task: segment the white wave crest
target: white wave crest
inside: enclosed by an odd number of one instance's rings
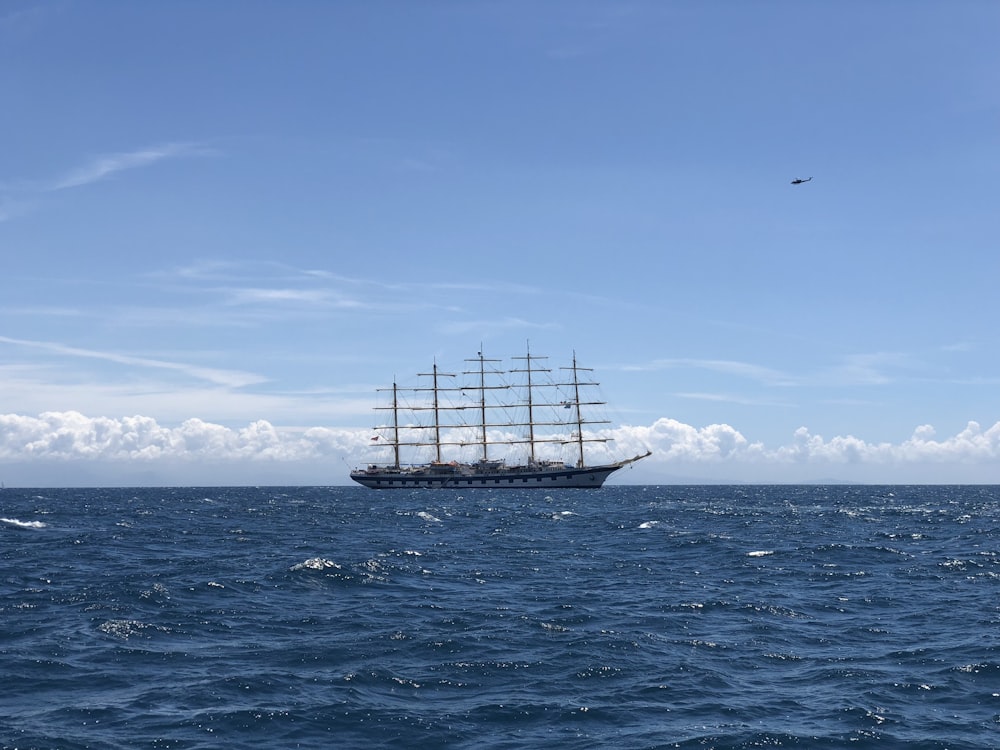
[[[341,566],[334,562],[324,558],[318,557],[314,557],[290,567],[290,571],[309,570],[321,570],[331,568],[341,569]]]
[[[30,529],[37,529],[46,528],[47,524],[39,521],[22,521],[17,519],[7,518],[0,518],[0,522],[19,528]]]

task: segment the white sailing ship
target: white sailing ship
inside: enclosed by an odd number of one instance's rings
[[[381,391],[391,394],[391,404],[375,408],[388,413],[389,423],[377,426],[372,445],[391,452],[393,461],[352,470],[351,479],[372,489],[437,488],[599,488],[613,472],[648,456],[650,452],[611,463],[587,465],[584,446],[590,443],[608,443],[612,438],[587,430],[593,425],[609,424],[607,420],[589,417],[591,408],[605,404],[586,395],[600,384],[590,380],[592,370],[578,366],[575,353],[570,366],[559,368],[560,376],[552,378],[552,370],[544,366],[544,358],[529,353],[512,359],[511,369],[500,369],[500,360],[488,359],[480,352],[470,361],[475,368],[461,373],[472,384],[458,385],[455,374],[442,372],[435,363],[431,371],[419,375],[429,380],[422,386],[405,388],[395,384]],[[527,459],[519,464],[495,457],[517,445],[527,447]],[[574,461],[549,458],[554,445],[572,449]],[[430,451],[430,460],[406,464],[404,457],[419,455],[418,451]],[[460,457],[451,459],[449,451]]]

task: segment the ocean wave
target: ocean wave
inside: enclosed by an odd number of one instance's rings
[[[924,505],[949,509],[929,518],[882,505],[885,493],[862,488],[796,489],[797,512],[785,507],[789,488],[607,488],[603,490],[491,493],[379,494],[362,488],[229,490],[189,490],[53,491],[44,505],[59,509],[42,517],[37,500],[17,496],[3,511],[8,525],[52,518],[53,531],[10,531],[0,552],[8,570],[0,627],[8,672],[18,685],[0,721],[0,746],[133,748],[163,736],[179,747],[407,747],[494,750],[522,747],[831,748],[862,750],[893,746],[964,750],[995,746],[1000,669],[1000,551],[1000,497],[984,502],[982,490],[907,489]],[[834,513],[844,503],[866,508],[860,517]],[[420,520],[421,509],[447,520],[441,525]],[[550,520],[562,512],[578,514],[561,523]],[[655,520],[657,533],[634,533]]]
[[[148,630],[166,632],[169,630],[161,626],[154,625],[133,619],[113,619],[101,623],[98,627],[99,631],[115,638],[123,640],[127,640],[136,635],[141,634]]]
[[[290,571],[310,570],[341,569],[341,566],[335,562],[321,557],[313,557],[290,567]]]
[[[16,528],[31,529],[40,529],[48,527],[44,522],[38,521],[22,521],[18,519],[10,518],[0,518],[0,522]]]

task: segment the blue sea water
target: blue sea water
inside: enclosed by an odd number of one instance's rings
[[[360,488],[266,488],[2,490],[0,501],[0,746],[22,748],[945,748],[1000,748],[1000,487],[618,486],[596,491],[373,491]]]

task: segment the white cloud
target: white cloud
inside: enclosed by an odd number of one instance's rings
[[[174,427],[163,426],[150,416],[115,418],[85,416],[75,410],[30,416],[12,414],[0,415],[0,462],[9,465],[86,463],[106,469],[115,465],[134,471],[137,467],[303,465],[311,463],[328,473],[339,481],[346,481],[346,467],[377,460],[371,454],[370,430],[354,428],[282,428],[261,419],[238,429],[191,418]],[[955,436],[936,439],[932,426],[921,425],[901,444],[870,443],[850,435],[826,439],[800,427],[787,445],[771,448],[749,440],[731,425],[719,424],[697,427],[663,417],[650,426],[626,426],[604,433],[613,443],[595,445],[595,460],[612,460],[652,450],[653,455],[641,463],[643,481],[666,481],[672,473],[697,466],[720,482],[740,471],[756,476],[752,470],[771,468],[767,481],[788,481],[790,469],[805,467],[821,476],[838,476],[838,469],[861,467],[898,470],[902,476],[928,465],[995,468],[1000,460],[1000,422],[985,430],[974,421]],[[183,468],[171,475],[175,484],[186,484]],[[963,481],[946,477],[939,481]],[[343,459],[345,468],[334,462]]]
[[[623,427],[616,431],[617,442],[635,446],[648,445],[654,452],[655,461],[668,462],[675,460],[704,463],[731,462],[745,464],[765,464],[777,466],[807,463],[817,465],[859,464],[902,467],[929,463],[990,464],[1000,461],[1000,422],[985,430],[976,422],[969,422],[964,430],[953,436],[935,440],[935,429],[927,424],[916,428],[911,437],[901,443],[871,443],[852,435],[832,437],[828,440],[802,427],[796,431],[788,445],[769,448],[758,442],[751,442],[733,427],[723,424],[698,428],[663,417],[648,427]]]
[[[753,449],[753,445],[738,431],[727,425],[710,425],[699,429],[672,419],[662,418],[649,427],[623,427],[611,433],[616,439],[616,443],[631,444],[637,451],[642,446],[649,446],[659,462],[682,461],[714,461],[736,458]]]
[[[312,428],[304,429],[278,429],[265,420],[256,421],[243,428],[235,429],[193,418],[175,427],[162,426],[150,417],[138,416],[120,418],[90,417],[74,411],[47,412],[35,417],[14,414],[0,415],[0,460],[10,461],[27,459],[44,460],[152,461],[170,459],[206,461],[299,461],[324,458],[355,450],[367,439],[368,431],[345,429]]]

